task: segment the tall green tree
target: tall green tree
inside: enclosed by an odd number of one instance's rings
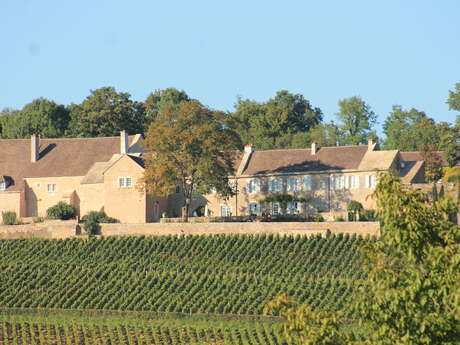
[[[68,133],[69,136],[85,137],[117,136],[121,130],[126,130],[130,133],[142,133],[145,126],[145,110],[143,104],[132,100],[129,93],[118,92],[112,87],[104,87],[91,91],[91,94],[82,103],[77,105],[73,104],[69,106],[71,117],[70,127]]]
[[[336,114],[339,121],[338,125],[342,136],[340,138],[341,144],[348,145],[366,144],[369,137],[371,134],[375,138],[375,133],[373,130],[374,125],[376,124],[377,118],[376,114],[371,109],[371,107],[358,96],[354,96],[349,98],[343,99],[338,101],[339,108],[339,112]]]
[[[313,127],[322,122],[322,113],[320,109],[316,107],[312,107],[309,101],[305,99],[303,95],[299,94],[292,94],[285,90],[281,90],[272,98],[265,102],[260,103],[250,100],[239,98],[235,106],[236,110],[234,114],[237,125],[237,130],[244,142],[254,144],[259,148],[263,149],[276,148],[285,148],[294,146],[292,141],[296,134],[308,132]]]
[[[185,91],[174,88],[168,88],[156,90],[148,95],[144,103],[145,110],[146,114],[146,130],[151,122],[156,118],[163,107],[167,104],[177,104],[183,101],[189,101],[190,98]]]
[[[2,133],[2,137],[7,138],[26,138],[35,133],[40,134],[45,137],[53,138],[63,136],[69,125],[70,117],[68,110],[64,106],[43,98],[39,98],[26,105],[19,111],[9,111],[3,116],[1,121]]]
[[[449,94],[447,102],[448,105],[450,110],[455,110],[460,111],[460,82],[455,84],[454,91],[449,90]]]
[[[421,145],[427,143],[435,143],[439,141],[439,138],[435,122],[423,112],[413,108],[409,110],[404,110],[400,105],[394,105],[392,111],[386,119],[383,126],[383,131],[386,137],[383,146],[384,149],[391,150],[397,149],[401,151],[418,151],[420,146]]]
[[[158,195],[169,195],[174,188],[179,185],[184,196],[184,208],[183,217],[188,218],[192,196],[195,191],[215,188],[218,194],[225,198],[234,194],[234,188],[229,184],[228,176],[234,175],[234,162],[236,150],[241,149],[241,142],[237,134],[226,125],[227,114],[204,107],[197,101],[185,101],[178,104],[167,103],[149,127],[144,145],[150,154],[146,159],[146,167],[144,175],[144,181],[148,192]]]

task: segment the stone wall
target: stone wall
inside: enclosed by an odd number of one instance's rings
[[[77,224],[75,220],[63,221],[56,220],[54,221],[49,220],[41,223],[36,223],[20,225],[0,226],[0,239],[34,238],[57,239],[70,238],[76,235]]]
[[[240,222],[232,223],[174,223],[124,224],[120,223],[110,224],[101,224],[101,234],[104,236],[112,236],[141,235],[150,236],[173,235],[204,235],[227,234],[253,235],[258,234],[299,235],[313,235],[318,234],[325,235],[328,230],[332,233],[336,234],[340,233],[376,236],[380,235],[380,226],[378,222]]]

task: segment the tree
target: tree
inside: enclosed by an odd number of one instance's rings
[[[142,103],[132,101],[129,93],[118,92],[112,87],[103,87],[96,90],[92,90],[90,95],[79,105],[71,104],[69,108],[71,115],[71,119],[69,135],[79,137],[89,137],[112,136],[118,135],[121,130],[125,130],[129,133],[142,133],[145,126],[145,111]]]
[[[455,90],[453,91],[449,90],[449,94],[448,99],[446,103],[449,105],[449,109],[451,110],[455,110],[460,111],[460,83],[456,83],[455,86]],[[457,120],[458,122],[458,118],[457,116]]]
[[[177,104],[183,101],[189,101],[190,99],[186,92],[175,88],[169,88],[161,90],[156,90],[148,95],[144,103],[145,110],[146,114],[146,130],[150,124],[158,115],[158,114],[164,106],[164,105],[172,103],[173,104]]]
[[[59,105],[52,101],[43,98],[39,98],[26,105],[19,111],[6,111],[6,114],[1,118],[2,138],[26,138],[35,133],[40,134],[44,137],[54,138],[63,136],[69,125],[70,117],[68,110],[63,105]]]
[[[338,101],[339,108],[339,112],[336,114],[339,120],[339,129],[341,133],[341,144],[350,145],[366,144],[369,136],[372,132],[377,119],[376,114],[371,110],[370,106],[359,97],[354,96],[349,98],[343,99]]]
[[[383,146],[384,149],[389,150],[393,150],[397,149],[401,151],[417,151],[420,145],[431,141],[436,142],[437,133],[435,124],[433,120],[427,117],[425,113],[416,109],[404,110],[400,105],[394,105],[392,111],[384,122],[383,131],[386,137]],[[434,134],[435,138],[431,138]]]
[[[324,313],[310,309],[306,306],[298,306],[288,298],[282,296],[274,301],[268,308],[287,317],[285,332],[298,344],[333,344],[414,345],[457,344],[460,337],[460,229],[449,221],[449,216],[458,211],[453,201],[444,198],[437,201],[430,201],[426,192],[412,189],[401,183],[397,177],[388,174],[381,175],[373,197],[377,200],[378,213],[383,225],[381,231],[383,236],[377,241],[369,242],[363,251],[369,265],[367,279],[361,282],[361,287],[353,294],[352,312],[356,317],[363,331],[350,330],[341,313]]]
[[[436,151],[437,146],[434,144],[423,144],[420,148],[420,153],[424,161],[425,167],[425,180],[430,183],[438,181],[442,176],[442,163],[440,158]]]
[[[299,134],[306,133],[313,127],[322,121],[322,111],[318,108],[313,108],[308,100],[299,94],[292,94],[285,90],[277,92],[276,96],[263,103],[245,99],[238,98],[235,106],[236,110],[233,116],[237,122],[235,127],[243,141],[246,143],[251,143],[262,149],[292,147],[292,141],[295,136]]]
[[[241,141],[235,132],[226,125],[227,114],[204,107],[198,101],[185,101],[178,104],[166,104],[149,128],[145,142],[146,149],[151,153],[146,159],[146,167],[144,175],[144,180],[147,192],[159,195],[169,195],[174,187],[180,184],[184,199],[184,218],[188,219],[192,196],[195,191],[215,188],[218,194],[224,198],[232,196],[235,192],[234,188],[229,182],[228,176],[234,175],[234,162],[236,150],[241,148]]]

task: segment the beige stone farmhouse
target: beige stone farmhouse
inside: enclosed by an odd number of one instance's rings
[[[37,134],[28,139],[0,139],[0,212],[15,211],[19,217],[45,216],[48,208],[60,201],[65,201],[76,206],[80,217],[94,210],[103,210],[110,216],[127,223],[157,222],[164,213],[171,217],[180,216],[183,200],[178,186],[168,197],[160,197],[146,194],[138,185],[144,170],[142,135],[129,136],[122,130],[120,137],[41,139]],[[287,212],[293,214],[324,212],[331,216],[345,213],[347,204],[352,200],[360,201],[366,208],[374,208],[374,202],[369,196],[375,187],[378,173],[391,171],[401,176],[404,183],[415,184],[424,182],[424,164],[419,154],[394,151],[379,151],[371,140],[367,146],[352,146],[318,147],[313,143],[309,149],[293,149],[258,151],[248,144],[235,160],[235,175],[230,178],[237,188],[237,194],[228,200],[220,199],[216,193],[194,196],[191,213],[200,208],[208,216],[231,216],[267,213],[275,214],[280,211],[278,204],[261,202],[268,196],[278,194],[293,194],[304,202],[293,202],[288,205]]]

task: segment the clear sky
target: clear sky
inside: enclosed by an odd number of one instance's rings
[[[195,0],[191,1],[81,0],[0,0],[0,108],[9,107],[17,109],[36,98],[45,97],[62,104],[79,103],[94,89],[104,86],[114,86],[117,90],[131,93],[134,100],[143,101],[148,93],[156,89],[171,87],[185,90],[190,96],[215,109],[232,110],[237,96],[263,101],[273,96],[280,89],[303,94],[312,104],[322,109],[326,120],[334,119],[339,99],[355,95],[361,96],[379,116],[380,127],[394,104],[420,109],[438,121],[454,121],[456,113],[448,110],[446,103],[448,92],[460,78],[460,0],[311,1]]]

